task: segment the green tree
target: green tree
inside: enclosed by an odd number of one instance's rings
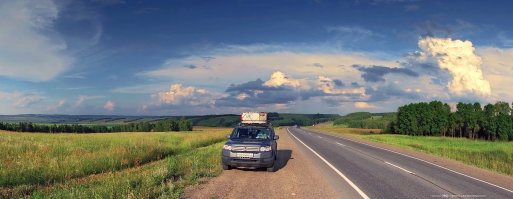
[[[484,108],[483,114],[482,125],[483,137],[488,140],[495,140],[496,138],[497,124],[497,116],[495,110],[495,106],[492,104],[487,104]]]
[[[471,106],[468,107],[469,109],[468,128],[469,126],[470,131],[468,135],[469,138],[471,139],[475,139],[477,136],[477,131],[478,133],[480,129],[480,125],[479,124],[482,117],[482,113],[483,111],[481,107],[480,103],[476,102]]]
[[[459,137],[463,137],[463,131],[466,130],[467,124],[468,112],[467,107],[465,103],[459,102],[457,105],[456,118],[455,118],[458,125],[459,135]]]
[[[180,119],[178,123],[178,127],[179,131],[191,131],[192,129],[192,124],[191,122],[186,120],[183,118],[181,119]]]
[[[511,108],[508,103],[499,101],[500,102],[496,102],[495,107],[495,113],[497,116],[497,130],[496,135],[498,139],[503,141],[507,141],[512,133],[513,127],[510,112],[511,114]]]

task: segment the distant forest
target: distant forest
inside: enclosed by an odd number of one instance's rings
[[[8,123],[0,122],[0,129],[2,130],[22,132],[30,132],[53,133],[98,133],[121,132],[156,132],[179,131],[189,131],[193,130],[193,126],[192,122],[184,119],[176,120],[167,119],[151,122],[142,122],[118,125],[92,125],[70,124],[35,124],[30,122]]]
[[[486,104],[483,109],[480,103],[458,103],[456,112],[451,112],[451,108],[448,104],[437,101],[428,102],[413,103],[399,107],[396,119],[389,124],[386,130],[392,133],[421,136],[438,136],[465,137],[471,139],[496,140],[507,141],[513,140],[513,120],[512,109],[507,102],[497,102],[494,104]]]
[[[353,128],[376,129],[385,129],[395,118],[395,113],[378,113],[360,112],[351,113],[340,117],[334,120],[333,124],[339,126],[344,126],[349,128]]]
[[[192,130],[192,126],[221,127],[232,127],[237,125],[240,121],[240,115],[234,114],[212,115],[188,116],[117,116],[113,115],[107,116],[85,115],[46,115],[29,114],[25,115],[0,115],[0,129],[5,130],[23,132],[65,133],[91,133],[114,132],[140,132],[163,131],[177,131]],[[331,121],[340,116],[335,114],[305,114],[283,113],[269,112],[268,118],[274,126],[309,125],[317,124],[322,122]]]

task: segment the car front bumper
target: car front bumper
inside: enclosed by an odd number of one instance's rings
[[[223,164],[236,167],[272,167],[274,164],[274,157],[268,158],[249,158],[229,157],[223,156],[222,159]]]
[[[253,157],[239,157],[237,156],[237,152],[227,151],[229,150],[223,150],[222,157],[222,163],[226,165],[237,167],[272,167],[274,163],[275,159],[274,155],[272,151],[268,152],[265,152],[251,153]]]

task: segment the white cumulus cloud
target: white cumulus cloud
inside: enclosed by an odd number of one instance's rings
[[[108,101],[104,104],[103,108],[108,111],[113,111],[115,107],[115,104],[111,101],[110,100]]]
[[[156,93],[156,94],[151,95],[152,99],[149,103],[144,103],[139,111],[145,113],[150,112],[169,115],[170,114],[183,114],[185,112],[193,113],[191,112],[200,112],[207,113],[212,112],[215,104],[215,99],[221,95],[218,93],[201,88],[199,88],[192,86],[184,86],[178,83],[176,84],[170,84],[169,90]]]
[[[447,86],[450,92],[456,95],[475,94],[482,96],[489,96],[491,93],[491,89],[489,81],[485,79],[481,68],[482,60],[475,52],[475,50],[471,41],[453,40],[449,38],[437,38],[427,37],[419,40],[418,45],[421,50],[418,59],[425,62],[434,61],[439,68],[443,70],[447,70],[450,74],[452,78]]]
[[[354,105],[356,108],[361,109],[371,109],[376,107],[366,102],[355,102]]]
[[[270,79],[265,82],[264,81],[264,85],[270,87],[274,87],[289,86],[295,88],[299,88],[301,85],[300,81],[287,76],[282,72],[280,71],[276,71],[271,75]]]
[[[203,98],[210,94],[207,90],[190,86],[189,87],[185,87],[180,84],[172,84],[169,91],[161,92],[158,93],[158,98],[160,103],[166,104],[170,104],[177,105],[175,104],[185,103],[194,105],[194,104],[198,105],[202,102],[204,102]]]
[[[316,81],[318,89],[327,94],[357,94],[363,96],[365,96],[365,89],[362,87],[353,87],[355,88],[337,86],[334,79],[324,76],[318,76],[317,83]]]

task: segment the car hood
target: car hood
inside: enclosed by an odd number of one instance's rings
[[[271,145],[272,141],[270,140],[241,140],[235,139],[233,140],[229,140],[225,143],[228,145],[247,145],[245,144],[252,145],[258,145],[267,146]]]

